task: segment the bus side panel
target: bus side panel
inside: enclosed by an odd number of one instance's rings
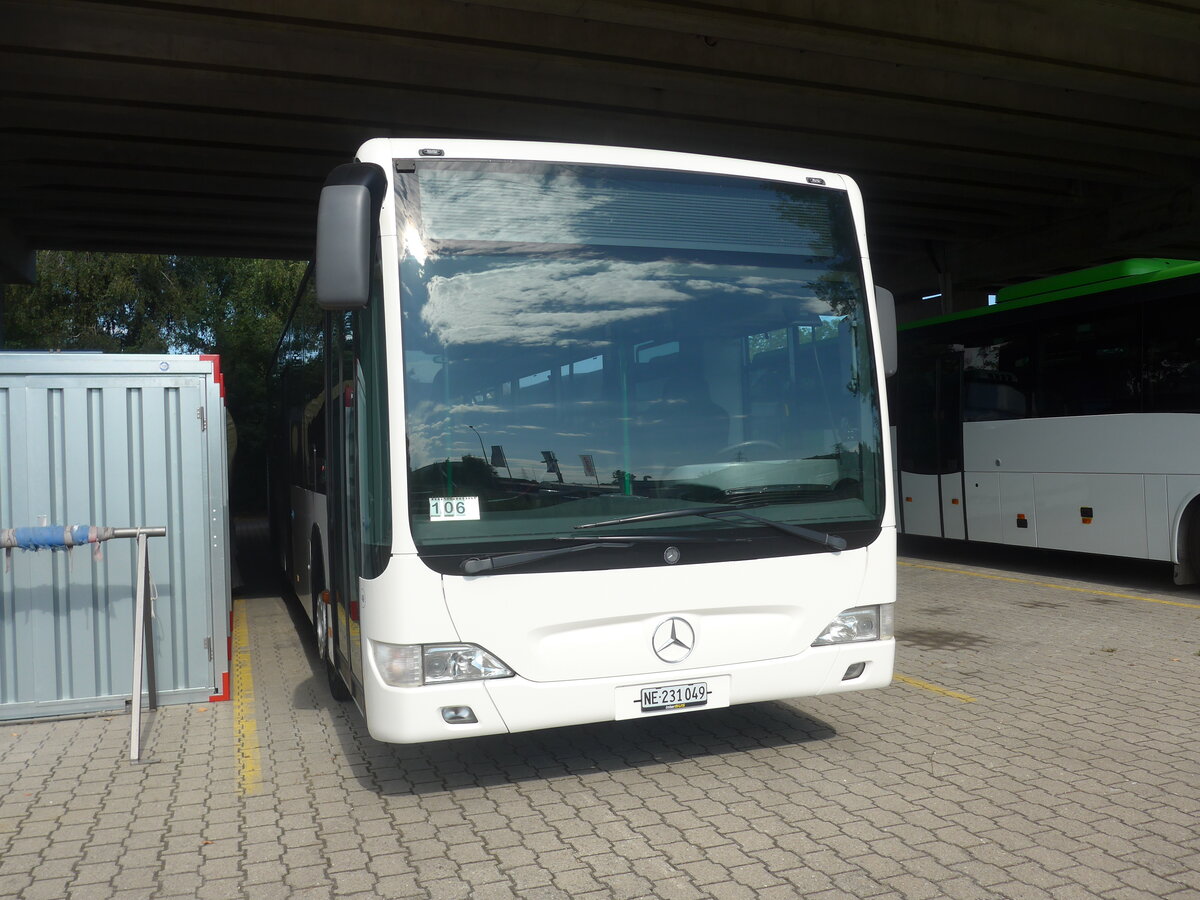
[[[900,475],[901,501],[903,508],[904,534],[942,537],[939,492],[939,475],[920,475],[902,471]]]
[[[964,495],[966,519],[966,525],[971,540],[999,543],[1005,542],[1001,520],[1001,511],[999,477],[998,473],[993,472],[965,472],[964,477]]]
[[[1022,473],[999,473],[999,485],[1001,516],[1001,530],[1004,544],[1033,547],[1038,545],[1036,528],[1034,475]]]
[[[1037,543],[1038,547],[1140,558],[1147,558],[1145,491],[1143,475],[1036,474],[1034,478],[1036,496],[1035,509]]]
[[[1168,501],[1168,477],[1164,475],[1148,475],[1144,477],[1145,487],[1145,504],[1147,557],[1154,560],[1169,561],[1173,560],[1171,508]]]
[[[966,534],[963,499],[963,476],[961,472],[940,475],[942,525],[944,537],[961,540],[966,538]]]

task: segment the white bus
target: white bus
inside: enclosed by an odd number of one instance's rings
[[[741,703],[880,687],[892,681],[896,550],[883,372],[895,357],[893,310],[871,290],[860,193],[846,176],[785,166],[635,149],[511,142],[377,139],[332,173],[321,195],[314,274],[300,294],[271,372],[279,407],[272,503],[276,549],[289,582],[309,612],[335,694],[355,698],[375,739],[415,742],[695,711]]]
[[[898,491],[903,533],[1173,562],[1177,583],[1193,583],[1200,570],[1200,262],[1164,259],[1133,259],[1008,287],[999,293],[996,305],[905,325],[899,330],[902,364],[896,391],[899,470]]]

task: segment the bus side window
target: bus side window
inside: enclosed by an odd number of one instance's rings
[[[991,421],[1024,418],[1036,414],[1032,407],[1032,357],[1028,339],[1021,336],[990,336],[965,347],[963,352],[964,372],[963,421]],[[1040,397],[1044,405],[1048,397],[1044,392]]]
[[[1197,305],[1198,298],[1192,293],[1144,304],[1143,325],[1145,347],[1143,368],[1144,412],[1200,412],[1200,309]]]
[[[1070,416],[1133,412],[1140,411],[1141,402],[1139,378],[1141,363],[1140,328],[1136,309],[1100,310],[1083,319],[1072,318],[1053,324],[1041,333],[1039,344],[1037,405],[1041,414]]]

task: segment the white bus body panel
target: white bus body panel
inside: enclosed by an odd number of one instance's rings
[[[1038,474],[1034,476],[1035,514],[1039,546],[1138,558],[1147,558],[1146,513],[1144,475],[1127,475]],[[1086,518],[1081,511],[1090,509],[1096,514]]]
[[[1200,474],[1200,456],[1195,452],[1200,440],[1200,414],[1162,414],[1105,415],[1009,420],[963,423],[965,467],[967,471],[1047,472],[1105,474]]]
[[[1179,562],[1178,531],[1184,509],[1200,492],[1200,459],[1194,449],[1200,445],[1200,415],[1163,413],[1048,418],[967,423],[963,425],[967,516],[970,539]],[[1026,516],[1028,527],[1017,528],[1017,514]],[[1084,508],[1092,510],[1092,517],[1082,516]]]
[[[942,537],[939,492],[939,476],[902,472],[900,476],[901,500],[903,507],[904,534]]]
[[[566,573],[510,574],[472,577],[438,576],[414,556],[394,557],[381,578],[362,582],[363,633],[393,643],[471,642],[485,647],[518,673],[516,678],[398,689],[384,684],[374,665],[368,640],[364,640],[364,690],[371,735],[383,741],[415,742],[627,718],[641,687],[705,681],[714,693],[704,710],[733,704],[886,686],[891,681],[895,648],[892,639],[813,649],[811,642],[840,611],[855,606],[890,602],[895,598],[894,531],[886,528],[871,548],[811,555],[687,566]],[[654,655],[651,638],[656,627],[671,615],[685,618],[695,629],[695,648],[685,661],[672,665]],[[445,706],[471,706],[478,723],[447,725],[440,712]],[[846,668],[859,661],[867,664],[863,676],[842,682]]]
[[[963,473],[954,473],[939,475],[916,474],[904,472],[898,474],[904,513],[903,530],[905,534],[962,539],[966,537],[965,507],[963,501]]]
[[[1036,529],[1034,477],[1030,474],[1005,472],[999,472],[1001,531],[1003,542],[1010,545],[1034,547],[1038,545]]]
[[[1159,560],[1169,560],[1173,558],[1172,552],[1173,519],[1171,506],[1169,502],[1168,485],[1169,479],[1164,475],[1144,475],[1143,480],[1145,495],[1146,535],[1146,552],[1147,558]],[[1186,499],[1190,499],[1200,487],[1200,478],[1191,480],[1192,492]],[[1182,515],[1183,504],[1178,509]]]
[[[963,477],[961,473],[939,475],[941,495],[941,506],[943,537],[960,540],[966,538],[963,499]]]
[[[538,683],[631,674],[670,676],[680,667],[659,660],[651,648],[653,631],[667,615],[684,615],[695,630],[695,647],[686,662],[691,667],[711,667],[787,657],[801,653],[840,610],[859,605],[866,567],[867,550],[680,566],[536,574],[512,574],[443,579],[447,605],[462,640],[481,642],[520,675]]]
[[[967,532],[971,540],[1002,543],[1001,513],[999,475],[995,470],[987,472],[967,472],[964,476],[964,501]]]

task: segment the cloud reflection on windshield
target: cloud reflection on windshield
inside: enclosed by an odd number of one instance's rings
[[[564,347],[586,342],[598,347],[595,341],[584,337],[612,325],[665,314],[675,307],[704,296],[723,295],[729,298],[798,300],[809,313],[828,314],[829,305],[811,294],[811,282],[801,278],[765,278],[759,275],[739,274],[731,267],[684,264],[670,260],[647,261],[534,259],[448,276],[436,275],[428,281],[428,299],[421,311],[421,319],[439,344],[452,345],[491,343]],[[694,277],[702,273],[717,277]]]
[[[552,261],[538,260],[449,276],[434,276],[428,283],[429,298],[421,313],[423,321],[441,344],[509,343],[532,346],[564,346],[574,342],[570,336],[584,334],[614,323],[664,314],[670,305],[689,301],[691,295],[666,279],[677,267],[666,261],[643,263],[611,261]]]

